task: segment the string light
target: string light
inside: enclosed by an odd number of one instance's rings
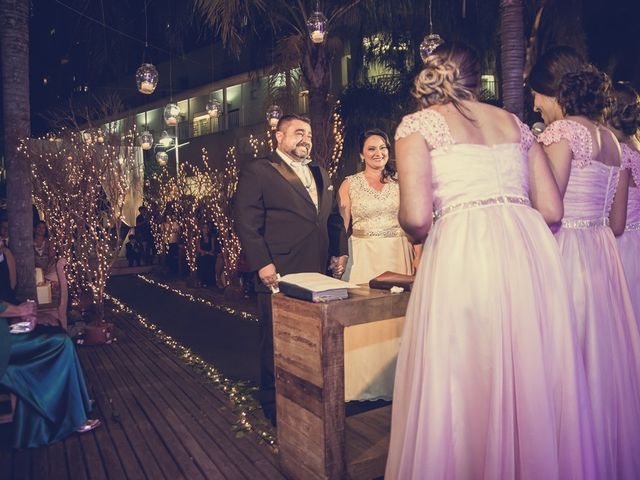
[[[179,296],[191,302],[198,303],[223,312],[243,319],[257,322],[258,318],[254,315],[248,312],[233,308],[228,306],[217,304],[208,300],[180,290],[158,281],[144,275],[137,275],[137,278],[153,286],[163,289]]]
[[[109,300],[113,305],[115,313],[121,312],[132,316],[147,330],[153,334],[158,340],[170,348],[185,363],[203,376],[227,396],[237,417],[234,429],[238,431],[253,431],[257,436],[259,440],[267,444],[275,454],[279,451],[275,433],[267,422],[254,423],[249,419],[249,415],[259,409],[251,393],[256,392],[257,387],[249,387],[246,382],[237,382],[225,377],[217,367],[207,362],[188,348],[164,332],[146,318],[136,312],[117,298],[105,293],[105,299]]]

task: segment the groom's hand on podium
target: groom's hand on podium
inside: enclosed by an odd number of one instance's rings
[[[278,276],[275,265],[271,263],[259,269],[258,274],[260,279],[264,285],[268,288],[275,294],[278,290]]]

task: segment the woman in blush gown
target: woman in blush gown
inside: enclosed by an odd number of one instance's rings
[[[618,82],[613,87],[613,107],[608,115],[608,126],[615,134],[621,145],[621,167],[629,170],[631,175],[627,211],[627,219],[625,231],[621,236],[617,237],[618,248],[627,280],[634,309],[636,320],[640,325],[640,142],[637,135],[640,131],[640,98],[634,88],[628,83]]]
[[[373,128],[361,134],[359,140],[361,161],[364,165],[363,171],[346,177],[339,190],[340,211],[348,232],[351,225],[349,261],[343,279],[358,284],[366,284],[373,278],[387,271],[411,275],[415,258],[414,249],[398,223],[399,190],[395,172],[389,164],[390,143],[385,132]],[[391,399],[397,354],[403,323],[401,318],[382,321],[345,328],[344,336],[345,354],[345,401]]]
[[[424,109],[405,117],[396,132],[397,167],[400,186],[400,223],[414,240],[426,240],[409,304],[397,365],[392,411],[391,437],[385,479],[595,479],[595,470],[590,405],[569,294],[558,248],[546,222],[558,222],[562,216],[562,201],[544,153],[529,130],[512,113],[476,101],[480,81],[480,63],[474,51],[462,44],[446,43],[435,50],[416,79],[414,92]]]
[[[541,58],[532,71],[529,80],[534,93],[534,107],[541,112],[548,126],[539,138],[549,157],[556,181],[564,198],[564,216],[556,235],[572,295],[594,417],[594,434],[598,466],[603,479],[640,479],[640,337],[614,235],[624,232],[629,180],[629,172],[620,168],[620,147],[612,132],[600,125],[609,97],[610,83],[606,75],[587,65],[579,72],[564,74],[558,83],[555,66],[564,62],[551,50]]]

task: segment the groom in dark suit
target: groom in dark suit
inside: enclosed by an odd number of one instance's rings
[[[276,132],[277,150],[265,158],[252,161],[243,168],[239,182],[235,206],[235,224],[249,267],[258,273],[259,280],[257,288],[261,327],[261,403],[266,416],[275,424],[275,388],[271,302],[271,291],[277,288],[278,275],[303,272],[326,272],[329,267],[335,276],[341,276],[345,268],[347,256],[347,238],[342,218],[339,214],[332,185],[325,169],[310,162],[312,143],[311,126],[308,119],[294,115],[286,115],[279,120]]]

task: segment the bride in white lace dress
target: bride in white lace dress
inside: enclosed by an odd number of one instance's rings
[[[439,47],[427,60],[415,83],[415,93],[424,109],[405,117],[396,132],[396,149],[400,194],[400,221],[406,232],[419,241],[427,237],[408,308],[398,359],[394,390],[390,446],[385,479],[585,479],[596,478],[589,396],[586,389],[586,378],[577,340],[575,318],[557,244],[545,222],[558,222],[563,215],[562,200],[543,149],[534,141],[531,131],[509,112],[475,101],[481,73],[478,57],[469,47],[451,42]]]
[[[361,161],[364,165],[363,171],[346,177],[339,190],[340,209],[347,231],[351,228],[349,260],[343,279],[358,284],[365,284],[385,271],[390,271],[403,274],[412,274],[415,257],[414,249],[398,223],[399,189],[394,171],[388,162],[390,145],[387,134],[377,128],[362,133],[359,140]],[[361,400],[391,399],[392,394],[395,366],[400,336],[402,331],[402,318],[345,328],[345,397],[346,401]]]

